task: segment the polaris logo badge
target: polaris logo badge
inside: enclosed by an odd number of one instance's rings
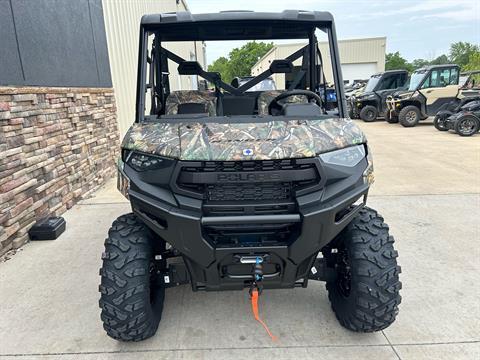
[[[246,156],[252,156],[253,154],[253,149],[247,148],[248,149],[243,149],[243,155]]]
[[[217,181],[220,182],[265,182],[280,181],[280,174],[276,173],[233,173],[227,174],[223,173],[217,175]]]

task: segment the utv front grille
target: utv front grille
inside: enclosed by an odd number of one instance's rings
[[[209,201],[226,201],[230,202],[241,201],[280,200],[290,199],[291,195],[291,183],[257,183],[251,184],[235,183],[233,184],[211,184],[206,186],[206,199]]]
[[[287,160],[248,161],[215,161],[179,162],[175,178],[174,190],[182,195],[202,200],[202,217],[219,217],[285,215],[298,214],[296,196],[317,190],[321,185],[320,174],[316,159],[289,159]],[[280,223],[265,223],[203,224],[202,231],[204,238],[214,247],[283,246],[291,244],[299,235],[301,224],[297,222],[293,223],[287,221]]]
[[[312,190],[320,184],[320,176],[314,159],[288,159],[286,160],[247,161],[220,161],[186,162],[182,163],[177,178],[176,184],[180,192],[185,191],[190,195],[202,199],[208,203],[212,201],[216,202],[269,201],[293,201],[297,192]]]
[[[287,170],[295,170],[310,168],[312,164],[299,162],[295,159],[287,159],[283,160],[273,160],[251,161],[210,161],[202,162],[202,166],[187,167],[184,169],[188,171],[211,172],[234,172],[257,171]]]

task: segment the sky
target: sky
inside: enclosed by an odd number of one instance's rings
[[[403,57],[410,61],[418,58],[422,58],[430,60],[443,54],[447,54],[451,43],[459,41],[466,41],[480,45],[480,0],[345,0],[192,0],[187,0],[191,13],[203,13],[216,12],[224,10],[247,10],[276,12],[289,9],[328,11],[332,13],[335,20],[338,39],[350,39],[366,37],[387,36],[387,53],[399,51]],[[211,43],[207,44],[207,59],[209,64],[220,56],[227,56],[231,49],[243,44],[239,42],[233,42],[227,46]]]

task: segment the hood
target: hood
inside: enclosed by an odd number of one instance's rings
[[[275,121],[260,123],[169,123],[136,123],[128,131],[122,143],[122,149],[134,150],[182,160],[217,160],[221,161],[240,160],[262,160],[312,157],[322,153],[366,142],[365,134],[349,119],[333,118],[318,120],[299,120]]]

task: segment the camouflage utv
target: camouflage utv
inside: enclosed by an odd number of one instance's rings
[[[105,243],[100,290],[101,318],[108,336],[123,341],[139,341],[154,335],[160,322],[166,288],[189,283],[193,291],[248,290],[254,302],[265,289],[305,288],[310,281],[325,281],[331,305],[341,325],[353,331],[370,332],[386,329],[395,319],[400,301],[399,267],[388,226],[376,211],[366,206],[367,195],[373,180],[372,157],[364,134],[347,116],[334,22],[329,12],[289,11],[278,13],[233,12],[194,15],[188,12],[146,15],[141,19],[136,112],[135,122],[124,137],[118,171],[118,188],[131,202],[132,212],[114,220]],[[172,42],[189,42],[197,49],[205,41],[230,40],[278,40],[304,40],[306,45],[283,59],[274,59],[265,71],[237,87],[223,81],[219,74],[205,71],[194,54],[185,59],[173,50],[183,51]],[[285,90],[247,91],[263,80],[275,76],[278,80],[294,70],[294,64],[300,64]],[[331,67],[338,106],[331,112],[326,94],[325,66]],[[211,91],[179,90],[184,78],[194,90],[198,80],[211,84]],[[320,54],[317,45],[317,34],[328,38],[329,54]]]

